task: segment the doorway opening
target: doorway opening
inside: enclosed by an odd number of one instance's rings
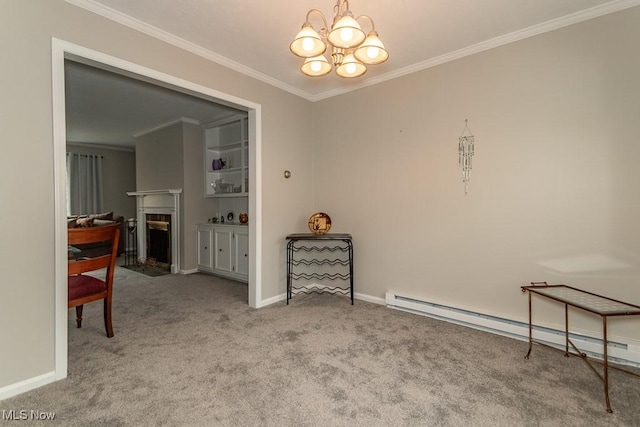
[[[261,239],[262,227],[261,194],[262,188],[258,178],[261,174],[261,109],[260,105],[171,75],[57,39],[52,38],[52,88],[53,110],[54,174],[55,208],[55,294],[54,303],[55,325],[54,329],[55,361],[54,381],[67,377],[67,316],[67,265],[66,180],[66,169],[65,60],[76,61],[200,98],[230,106],[247,112],[249,121],[249,146],[251,162],[249,166],[252,190],[249,194],[249,215],[254,219],[249,225],[249,246],[253,254],[250,259],[249,274],[249,305],[255,308],[260,307],[262,299],[261,284]]]

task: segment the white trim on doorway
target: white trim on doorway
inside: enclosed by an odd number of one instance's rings
[[[65,115],[65,58],[116,71],[135,78],[183,91],[216,102],[247,111],[249,119],[250,186],[253,190],[249,193],[249,214],[252,220],[249,224],[249,242],[251,254],[249,269],[249,306],[257,308],[265,305],[262,299],[262,234],[261,156],[262,152],[261,115],[261,105],[207,87],[93,50],[52,37],[52,87],[54,164],[55,220],[55,244],[54,265],[55,293],[54,322],[55,370],[54,375],[47,378],[46,382],[52,382],[67,377],[67,315],[67,253],[65,171],[66,136]],[[34,383],[34,388],[43,385],[42,380]]]

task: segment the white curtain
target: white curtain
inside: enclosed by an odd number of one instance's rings
[[[67,153],[67,215],[78,215],[99,213],[103,212],[103,189],[102,156]]]

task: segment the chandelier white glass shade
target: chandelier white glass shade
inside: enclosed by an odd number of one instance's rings
[[[323,54],[326,50],[326,46],[319,35],[310,24],[305,23],[293,42],[291,43],[290,48],[293,53],[299,56],[307,58]]]
[[[332,67],[327,60],[323,55],[321,55],[311,58],[307,58],[300,70],[306,75],[316,77],[325,75],[331,72]]]
[[[356,59],[353,53],[348,53],[343,59],[341,64],[336,67],[336,72],[339,76],[347,78],[356,77],[363,75],[367,70],[365,65]]]
[[[334,10],[334,16],[332,26],[328,27],[326,17],[317,9],[308,10],[305,22],[293,41],[290,45],[290,49],[293,54],[306,59],[301,68],[303,74],[314,77],[326,75],[335,67],[336,72],[340,77],[351,78],[363,75],[367,70],[367,65],[374,65],[382,63],[388,59],[389,55],[378,35],[373,21],[368,15],[362,15],[354,18],[349,8],[348,0],[337,0]],[[323,23],[323,27],[316,31],[310,21],[311,14],[319,14]],[[371,25],[371,31],[366,35],[357,20],[367,20]],[[325,56],[326,51],[330,53],[333,67]]]
[[[334,17],[334,23],[327,37],[330,44],[338,48],[343,48],[345,49],[359,46],[364,41],[366,36],[357,21],[353,17],[350,11],[347,9],[341,17],[336,22]],[[348,9],[348,2],[346,1],[342,4],[346,4]]]

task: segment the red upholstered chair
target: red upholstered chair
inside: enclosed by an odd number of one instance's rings
[[[83,304],[104,299],[104,317],[106,333],[109,338],[113,336],[111,313],[113,280],[115,268],[121,224],[82,228],[68,228],[68,243],[70,247],[70,252],[76,252],[75,256],[70,258],[68,264],[68,308],[76,307],[77,327],[81,328]],[[82,251],[78,252],[78,248],[86,247],[101,242],[110,242],[110,245],[106,246],[103,254],[94,254],[91,258],[83,256]],[[104,280],[89,275],[81,274],[106,268],[106,274]]]

